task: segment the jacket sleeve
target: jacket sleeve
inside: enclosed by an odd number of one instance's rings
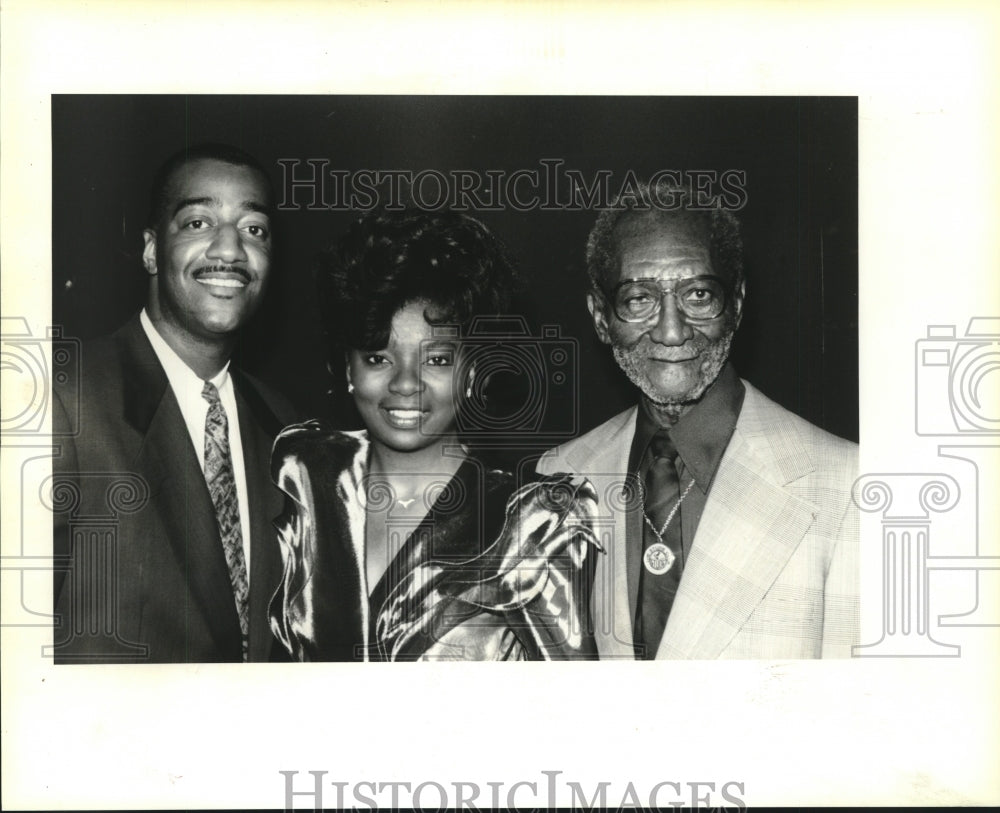
[[[508,614],[508,622],[533,658],[548,660],[597,660],[597,650],[589,608],[597,557],[604,552],[593,530],[597,509],[597,495],[591,483],[583,477],[563,474],[547,477],[539,482],[530,502],[519,510],[530,512],[516,524],[523,531],[516,547],[523,558],[518,564],[518,570],[526,568],[531,573],[541,565],[542,573],[535,577],[541,584],[534,597]],[[529,518],[531,511],[544,522],[539,526]]]
[[[272,456],[272,477],[285,496],[285,510],[275,521],[284,573],[269,606],[271,630],[295,661],[357,661],[356,648],[367,641],[369,614],[363,573],[362,548],[364,513],[358,494],[358,466],[366,449],[355,436],[327,431],[318,421],[287,427],[276,440]]]

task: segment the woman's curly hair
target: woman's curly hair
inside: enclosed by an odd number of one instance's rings
[[[344,237],[318,257],[317,270],[324,324],[334,349],[381,350],[388,342],[392,318],[401,308],[413,302],[428,301],[425,317],[433,324],[455,324],[463,334],[475,316],[503,314],[508,308],[515,284],[515,271],[504,244],[476,219],[450,210],[433,212],[411,209],[368,213],[354,222]]]

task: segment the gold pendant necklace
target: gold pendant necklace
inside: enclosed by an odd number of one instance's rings
[[[663,535],[679,509],[681,504],[695,483],[693,477],[672,508],[659,531],[643,508],[642,513],[645,522],[655,535],[657,542],[649,546],[643,554],[643,564],[647,571],[655,575],[661,575],[669,571],[676,558],[675,554],[664,542]],[[639,487],[641,502],[645,503],[645,491],[641,481],[637,480]]]

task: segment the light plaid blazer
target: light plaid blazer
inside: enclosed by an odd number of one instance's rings
[[[821,430],[773,402],[745,381],[746,395],[737,425],[715,476],[656,659],[681,658],[787,659],[792,658],[850,657],[859,630],[858,514],[850,496],[858,465],[857,446]],[[627,590],[625,479],[630,448],[636,425],[637,407],[633,407],[579,438],[548,452],[537,465],[541,474],[568,471],[588,476],[597,489],[602,509],[596,530],[609,555],[599,557],[591,605],[601,659],[633,659],[632,627]]]

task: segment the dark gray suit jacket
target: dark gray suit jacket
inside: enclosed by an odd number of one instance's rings
[[[137,315],[114,335],[83,345],[79,377],[54,384],[54,431],[69,432],[68,411],[78,409],[79,431],[61,444],[53,463],[53,482],[56,628],[54,652],[55,662],[204,662],[241,660],[241,637],[234,599],[211,499],[177,401]],[[296,417],[289,404],[253,378],[232,368],[245,464],[251,529],[249,660],[262,662],[281,655],[268,625],[267,606],[281,576],[280,554],[272,521],[281,511],[283,499],[269,477],[269,460],[274,436]]]

